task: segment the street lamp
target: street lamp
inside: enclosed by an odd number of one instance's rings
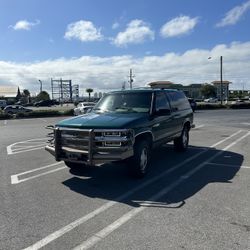
[[[223,74],[222,70],[223,66],[223,56],[220,56],[220,92],[221,106],[223,103]],[[208,59],[210,59],[213,57],[208,57]]]
[[[42,81],[41,80],[37,80],[40,82],[40,94],[42,91]]]

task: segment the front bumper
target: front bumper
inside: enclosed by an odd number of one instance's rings
[[[102,136],[102,134],[111,130],[93,130],[95,129],[87,130],[79,129],[57,128],[51,128],[49,129],[53,129],[53,140],[50,140],[50,144],[45,147],[45,149],[54,156],[57,161],[67,161],[72,162],[83,163],[89,165],[97,165],[114,161],[118,161],[126,159],[134,155],[133,146],[133,139],[134,137],[132,132],[128,130],[119,130],[126,136]],[[114,146],[111,144],[117,144]]]

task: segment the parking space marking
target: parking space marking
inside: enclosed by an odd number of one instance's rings
[[[44,148],[47,144],[47,138],[39,138],[35,139],[32,139],[24,141],[17,142],[10,145],[6,147],[7,151],[7,154],[10,155],[26,152],[40,149]]]
[[[206,164],[209,165],[217,166],[221,167],[219,166],[224,167],[228,167],[237,168],[250,169],[250,166],[246,166],[242,165],[243,166],[236,165],[226,164],[222,164],[210,162]]]
[[[199,125],[194,128],[194,129],[198,129],[204,127],[206,125],[201,124],[203,125]]]
[[[250,123],[249,123],[243,122],[245,123],[240,123],[243,125],[250,126]]]
[[[47,120],[42,118],[37,118],[40,120],[44,122],[47,122]]]
[[[19,177],[23,176],[23,175],[39,171],[45,169],[50,168],[57,165],[64,163],[62,162],[57,162],[55,163],[41,167],[27,171],[18,174],[12,175],[11,176],[11,184],[16,184],[32,179],[52,173],[66,168],[66,166],[65,166],[51,170],[35,175],[30,177],[19,180]]]
[[[225,138],[225,139],[222,140],[217,143],[216,143],[212,146],[215,147],[226,141],[232,137],[236,135],[237,135],[243,131],[241,130],[239,130],[239,131],[230,136]]]
[[[147,208],[147,206],[141,207],[143,206],[132,209],[128,212],[112,223],[89,238],[81,244],[74,248],[72,249],[75,250],[79,250],[88,249],[96,244],[100,241],[107,237],[107,236],[127,222],[139,213],[143,211],[143,210]],[[250,132],[248,132],[243,136],[239,138],[234,142],[230,144],[214,155],[209,158],[206,162],[203,162],[193,169],[186,174],[184,179],[181,177],[175,182],[166,187],[159,192],[149,198],[149,200],[156,201],[167,194],[168,193],[183,182],[188,178],[189,178],[202,168],[208,163],[220,155],[225,151],[234,146],[234,145],[250,135]]]
[[[188,163],[192,161],[216,146],[226,141],[239,134],[243,130],[239,130],[228,137],[206,148],[202,148],[202,151],[199,152],[188,158],[182,162],[173,166],[173,167],[150,179],[146,181],[134,188],[118,197],[113,201],[110,201],[106,203],[100,207],[86,215],[78,219],[58,230],[52,233],[39,241],[28,247],[22,250],[37,250],[47,245],[51,242],[55,240],[79,226],[91,219],[110,208],[119,202],[125,199],[134,193],[148,186],[154,182],[164,177]],[[184,179],[179,178],[183,181]]]

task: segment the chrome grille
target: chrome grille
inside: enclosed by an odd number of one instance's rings
[[[68,147],[73,149],[84,150],[88,150],[90,137],[89,135],[89,131],[87,130],[61,130],[61,146],[64,147]]]

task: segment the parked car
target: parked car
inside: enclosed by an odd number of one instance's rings
[[[240,104],[245,103],[245,101],[241,99],[237,99],[237,100],[231,102],[231,104]]]
[[[91,110],[95,105],[97,103],[91,102],[80,102],[74,110],[74,115],[79,115],[84,114]]]
[[[161,145],[165,145],[168,142],[173,141],[175,151],[183,151],[187,150],[189,141],[189,132],[193,126],[193,112],[186,96],[182,91],[158,88],[157,89],[145,88],[125,90],[111,92],[105,95],[96,105],[91,112],[83,116],[70,118],[59,122],[54,126],[48,126],[47,128],[53,131],[49,133],[49,144],[44,148],[54,156],[56,161],[64,161],[67,166],[72,169],[77,169],[86,167],[86,165],[98,165],[115,161],[124,161],[133,175],[137,177],[142,177],[146,174],[150,161],[150,156],[154,148]]]
[[[20,113],[27,113],[32,112],[32,110],[24,107],[20,105],[9,105],[5,107],[3,111],[4,111],[5,114],[12,115]]]
[[[57,105],[60,103],[58,101],[54,100],[42,100],[37,102],[36,103],[35,101],[34,106],[38,107],[43,106],[50,106]]]
[[[205,99],[204,102],[209,103],[217,103],[218,101],[218,99],[216,98],[207,98],[209,99]]]
[[[7,105],[7,104],[6,100],[0,100],[0,109],[4,109]]]
[[[193,111],[194,112],[195,112],[197,105],[196,101],[192,98],[188,98],[188,100]]]

